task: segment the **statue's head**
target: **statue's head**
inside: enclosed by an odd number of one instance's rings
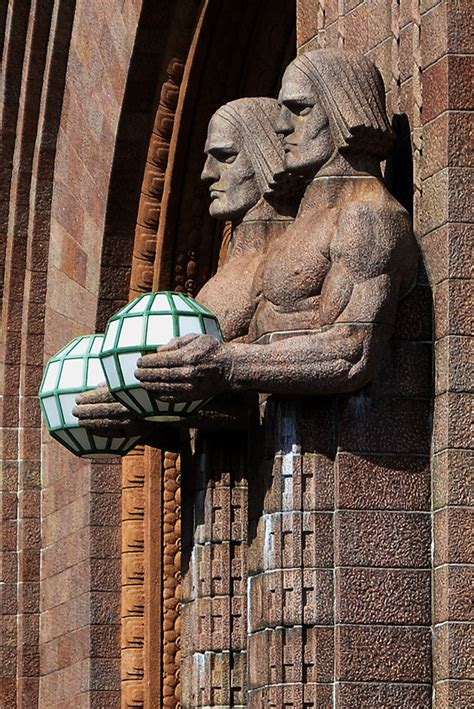
[[[274,175],[284,170],[284,150],[275,131],[275,124],[279,114],[278,101],[268,98],[244,98],[230,102],[219,108],[210,121],[205,149],[207,156],[201,178],[208,185],[211,197],[210,214],[216,218],[234,221],[238,221],[261,200],[270,197],[275,186]]]
[[[360,54],[338,49],[318,49],[298,56],[287,68],[284,74],[279,99],[281,111],[276,130],[283,138],[286,169],[296,174],[313,175],[338,152],[348,157],[359,155],[370,156],[380,161],[385,159],[390,153],[393,141],[392,131],[386,114],[384,85],[379,72],[372,61]]]

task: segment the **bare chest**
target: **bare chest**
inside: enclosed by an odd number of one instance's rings
[[[331,220],[326,219],[317,224],[309,220],[290,226],[284,234],[274,241],[268,251],[262,274],[262,293],[265,300],[284,312],[305,309],[305,302],[320,295],[323,284],[330,267],[329,246],[333,230]]]

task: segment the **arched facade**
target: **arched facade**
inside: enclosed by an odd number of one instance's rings
[[[380,68],[387,91],[387,104],[400,140],[393,165],[387,167],[393,191],[407,203],[412,196],[407,184],[413,174],[413,219],[423,263],[416,288],[401,307],[393,355],[396,375],[370,410],[356,397],[332,402],[330,415],[317,407],[303,413],[314,454],[300,459],[302,481],[317,473],[318,518],[331,545],[320,576],[331,580],[316,593],[333,601],[328,617],[312,624],[324,630],[313,647],[327,667],[312,659],[302,661],[316,688],[307,706],[370,706],[468,706],[469,670],[467,658],[469,559],[469,386],[470,321],[468,156],[470,55],[467,2],[338,2],[331,0],[287,2],[110,2],[13,0],[0,20],[3,31],[1,135],[3,171],[0,204],[4,282],[2,368],[3,463],[2,536],[5,629],[4,696],[8,707],[176,707],[187,678],[180,675],[182,580],[182,494],[194,493],[181,484],[180,470],[192,471],[188,457],[150,448],[130,454],[121,466],[78,462],[42,433],[36,395],[45,359],[75,335],[103,329],[106,320],[128,297],[153,288],[178,288],[194,294],[216,269],[223,235],[207,215],[207,196],[199,181],[202,149],[208,118],[219,105],[242,95],[276,95],[282,71],[296,53],[310,48],[338,46],[365,52]],[[267,696],[258,677],[249,687],[248,700],[261,707]],[[290,639],[282,666],[298,664],[297,642]],[[196,689],[195,707],[207,703]],[[289,706],[303,706],[289,696],[282,698]]]

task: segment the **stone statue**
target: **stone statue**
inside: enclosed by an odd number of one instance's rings
[[[284,149],[274,129],[280,111],[277,101],[269,98],[246,98],[233,101],[220,108],[210,121],[205,151],[207,156],[201,178],[209,185],[211,199],[210,212],[215,218],[232,221],[232,236],[224,262],[196,297],[217,315],[226,341],[248,341],[250,328],[260,297],[261,274],[268,243],[284,232],[296,213],[295,200],[283,181],[275,183],[275,175],[284,175]],[[97,433],[114,429],[121,433],[139,432],[149,438],[151,443],[160,447],[159,425],[135,417],[123,406],[112,398],[106,386],[106,384],[80,396],[75,412],[83,424]],[[239,417],[233,404],[222,399],[216,403],[216,399],[198,415],[184,420],[186,426],[211,428],[239,426]],[[179,435],[175,426],[167,425],[165,442],[167,449],[179,446]],[[190,336],[174,340],[164,348],[171,353],[195,337]]]
[[[411,289],[416,276],[417,252],[408,212],[387,192],[379,166],[392,150],[392,131],[386,114],[383,81],[373,63],[364,56],[342,50],[314,50],[295,59],[285,72],[279,97],[281,111],[276,130],[283,139],[286,169],[276,175],[277,181],[287,173],[305,178],[307,185],[295,221],[268,243],[255,239],[250,229],[250,246],[243,235],[245,256],[233,257],[202,291],[202,297],[221,319],[228,342],[222,343],[212,336],[186,336],[139,360],[137,375],[143,387],[168,400],[180,401],[248,391],[298,396],[352,392],[364,386],[376,373],[384,348],[392,332],[399,299]],[[230,124],[242,140],[246,130],[227,108],[212,120],[207,145],[208,159],[202,176],[210,184],[211,214],[240,216],[258,197],[251,161],[227,135]],[[261,150],[255,149],[254,161],[268,167],[270,163]],[[230,165],[234,170],[232,179],[226,175]],[[256,213],[263,203],[259,200],[254,208]],[[245,218],[251,221],[252,208]]]

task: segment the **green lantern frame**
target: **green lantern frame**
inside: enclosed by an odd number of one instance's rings
[[[91,433],[84,427],[80,425],[78,419],[71,413],[75,398],[80,393],[93,389],[106,379],[99,356],[103,341],[103,335],[96,334],[77,337],[62,348],[47,362],[39,391],[40,406],[51,436],[78,457],[105,458],[123,456],[140,442],[140,437],[99,436]]]
[[[174,404],[161,401],[145,390],[134,376],[137,361],[140,356],[153,352],[173,338],[192,333],[213,335],[222,340],[222,334],[217,318],[212,312],[185,293],[174,291],[160,291],[143,294],[134,299],[111,317],[107,323],[102,350],[100,355],[110,391],[115,398],[137,416],[150,420],[163,421],[180,420],[198,411],[208,400],[201,400]]]

